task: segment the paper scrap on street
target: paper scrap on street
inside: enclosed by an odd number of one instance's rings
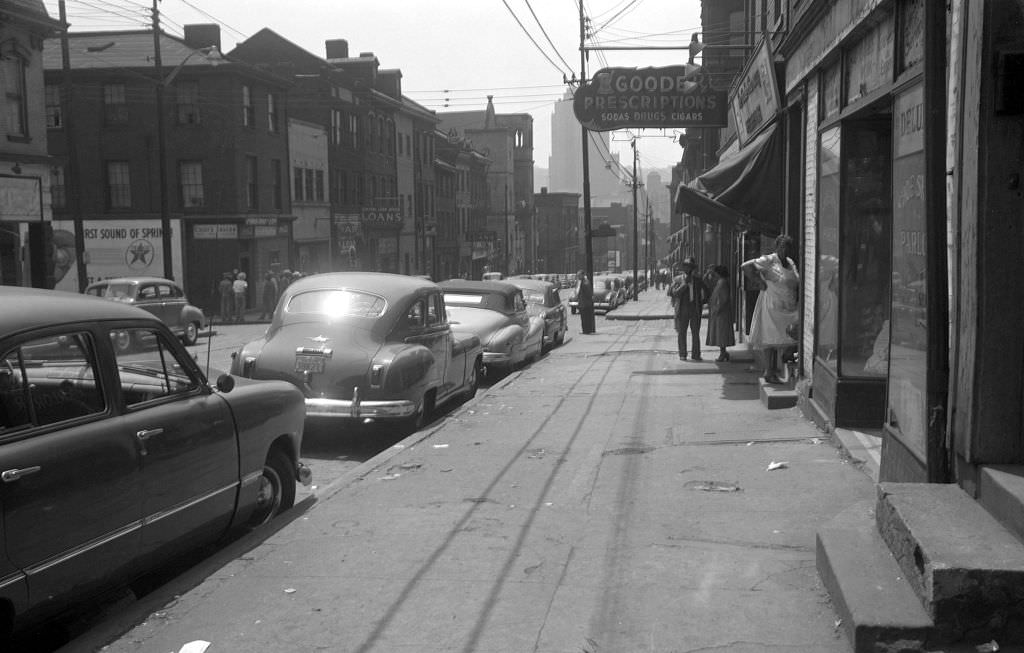
[[[777,462],[773,460],[767,467],[766,471],[770,471],[787,468],[788,466],[788,462],[784,461]]]
[[[196,640],[183,645],[179,651],[179,653],[203,653],[207,650],[211,643],[203,640]]]

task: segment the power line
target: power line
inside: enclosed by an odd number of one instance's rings
[[[553,61],[528,31],[508,3],[507,0],[502,0],[503,3],[524,33],[546,60],[550,63],[564,76],[566,75],[565,71],[560,68],[558,64]]]
[[[548,34],[542,24],[532,7],[529,0],[524,0],[527,6],[548,42],[551,46],[555,53],[571,72],[572,67],[561,54]]]

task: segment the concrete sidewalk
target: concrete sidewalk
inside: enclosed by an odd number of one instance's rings
[[[359,467],[355,472],[320,492],[316,504],[299,506],[271,532],[256,533],[225,552],[194,588],[177,586],[142,603],[146,618],[103,650],[172,652],[197,639],[212,643],[208,651],[497,652],[622,653],[689,650],[823,652],[849,650],[815,569],[815,532],[833,516],[874,498],[874,485],[795,409],[767,411],[758,399],[758,381],[746,362],[678,361],[671,319],[599,320],[597,334],[581,336],[575,315],[567,344],[480,394],[476,399]],[[652,289],[635,302],[638,315],[653,315],[664,294]],[[66,650],[95,650],[99,628],[90,642],[73,642]]]

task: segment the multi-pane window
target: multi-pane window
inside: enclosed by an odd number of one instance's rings
[[[204,193],[202,169],[202,163],[197,161],[184,161],[179,164],[179,171],[181,186],[181,194],[182,206],[187,209],[188,208],[200,207],[204,205]]]
[[[106,172],[108,207],[113,208],[131,208],[130,167],[128,161],[109,161]]]
[[[336,145],[340,145],[342,141],[342,135],[343,115],[341,111],[337,110],[331,110],[331,144]]]
[[[278,209],[283,209],[283,191],[282,168],[280,159],[271,159],[271,166],[273,201],[273,208]]]
[[[323,202],[325,198],[325,187],[324,170],[314,170],[315,178],[315,200],[319,202]]]
[[[313,201],[315,197],[314,184],[314,171],[306,168],[304,176],[304,195],[303,199],[307,201]]]
[[[117,125],[126,124],[128,120],[125,85],[123,84],[105,84],[103,87],[104,121],[105,125]]]
[[[255,123],[255,109],[252,102],[252,96],[250,87],[247,85],[243,85],[242,90],[243,126],[252,127]]]
[[[304,195],[303,174],[304,170],[300,167],[293,167],[293,200],[297,202],[303,201]]]
[[[51,203],[53,207],[62,208],[66,206],[66,184],[64,167],[55,166],[50,169],[50,183]]]
[[[246,193],[246,207],[253,210],[258,209],[258,161],[256,156],[246,156],[246,170],[247,174]]]
[[[6,55],[3,60],[3,79],[6,107],[8,134],[16,136],[26,136],[28,132],[27,119],[27,99],[25,89],[25,62],[21,57],[14,55]]]
[[[177,119],[178,124],[200,124],[199,92],[199,86],[197,81],[184,81],[175,84],[176,97]]]
[[[359,115],[351,114],[349,115],[348,124],[350,142],[353,148],[358,148],[360,135],[359,124]]]
[[[61,90],[59,86],[53,85],[45,85],[45,105],[46,125],[48,129],[58,129],[63,128],[64,124],[63,120],[61,98]]]
[[[275,94],[267,94],[267,117],[268,131],[275,134],[278,130],[278,117],[277,100]]]

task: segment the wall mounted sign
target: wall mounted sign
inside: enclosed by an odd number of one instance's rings
[[[727,91],[710,88],[708,77],[700,66],[686,64],[665,67],[633,68],[604,68],[595,73],[591,80],[583,83],[575,93],[573,106],[576,117],[585,128],[592,131],[607,131],[625,128],[721,127],[727,126]]]
[[[781,103],[772,56],[766,42],[762,41],[760,46],[748,63],[738,80],[730,97],[730,106],[734,115],[738,137],[741,147],[746,145],[759,131],[762,127],[773,120],[779,111]]]

